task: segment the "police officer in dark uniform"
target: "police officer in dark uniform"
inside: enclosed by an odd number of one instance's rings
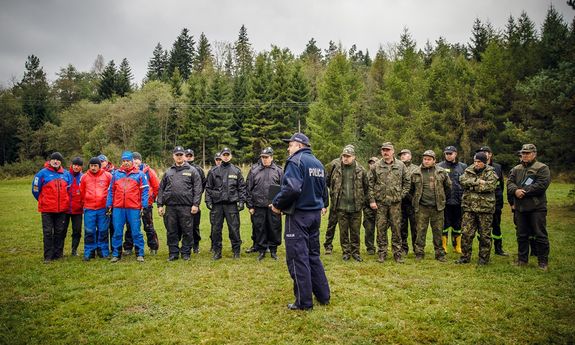
[[[231,242],[234,260],[240,258],[241,243],[239,211],[243,210],[246,197],[246,185],[240,169],[231,163],[232,155],[231,150],[226,147],[221,152],[222,163],[218,166],[214,167],[208,174],[206,185],[206,194],[205,199],[207,207],[211,210],[210,214],[212,225],[211,233],[213,254],[213,260],[221,259],[222,243],[222,232],[224,217],[228,225],[229,237]]]
[[[247,191],[246,203],[251,216],[255,246],[255,250],[259,252],[258,260],[262,260],[265,256],[266,250],[270,250],[270,256],[277,261],[277,248],[281,243],[281,216],[272,212],[269,207],[270,201],[269,197],[270,185],[280,185],[284,170],[273,162],[273,150],[270,146],[262,150],[260,156],[260,161],[252,166],[247,177]]]
[[[167,232],[167,242],[169,249],[169,256],[168,261],[173,261],[178,259],[179,255],[185,260],[189,260],[194,241],[193,230],[194,216],[199,210],[202,188],[202,182],[199,173],[185,161],[183,147],[177,146],[173,151],[174,165],[167,170],[162,179],[160,185],[157,198],[158,214],[164,217],[164,222]],[[181,238],[181,250],[178,245]]]
[[[272,202],[272,211],[278,214],[282,211],[287,214],[285,225],[286,261],[290,275],[294,282],[294,288],[295,302],[287,305],[289,310],[309,310],[313,308],[312,291],[320,304],[328,304],[330,299],[330,291],[328,282],[320,256],[319,228],[321,221],[321,215],[325,214],[328,203],[328,196],[324,168],[320,161],[312,154],[308,137],[301,133],[296,133],[289,139],[282,140],[289,143],[288,150],[290,155],[286,163],[281,184],[281,190]]]
[[[202,184],[202,188],[201,192],[203,193],[205,188],[206,181],[206,177],[203,168],[198,165],[194,162],[195,158],[193,149],[186,149],[184,153],[185,153],[185,158],[188,164],[192,167],[197,170],[201,178]],[[201,239],[200,226],[201,210],[197,210],[199,211],[193,216],[194,220],[194,227],[193,231],[194,233],[194,237],[193,252],[198,255],[199,251],[199,243]]]

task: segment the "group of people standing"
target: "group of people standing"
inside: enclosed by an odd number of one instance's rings
[[[402,149],[396,158],[393,143],[387,142],[380,147],[381,157],[369,158],[369,169],[364,169],[355,159],[355,148],[351,145],[347,145],[340,156],[326,165],[327,181],[330,193],[330,211],[324,245],[326,255],[332,254],[335,229],[339,225],[343,260],[355,259],[362,262],[359,250],[362,212],[365,231],[365,246],[369,255],[378,254],[377,262],[386,262],[388,251],[388,228],[391,232],[391,247],[395,262],[402,263],[409,250],[408,236],[417,262],[424,258],[427,229],[431,227],[435,259],[445,262],[450,232],[453,251],[462,255],[455,263],[461,264],[470,263],[473,239],[477,233],[479,240],[479,266],[489,263],[492,239],[495,255],[508,256],[502,246],[501,219],[503,204],[504,179],[501,166],[494,162],[492,149],[486,145],[478,149],[473,158],[473,164],[468,166],[457,159],[457,148],[449,145],[443,150],[444,160],[438,163],[435,152],[427,149],[422,155],[422,163],[418,166],[412,163],[412,152],[408,149]],[[538,258],[540,269],[547,270],[549,245],[545,224],[546,212],[545,192],[550,182],[549,167],[537,161],[537,150],[534,144],[525,144],[519,153],[520,163],[511,170],[508,181],[508,201],[514,213],[519,251],[518,265],[523,265],[528,261],[529,252]],[[376,248],[374,241],[376,227],[377,231]]]
[[[286,263],[294,284],[295,302],[287,305],[290,310],[308,310],[313,308],[313,294],[320,305],[330,304],[330,289],[320,257],[319,229],[322,215],[330,212],[324,246],[326,255],[332,254],[335,229],[339,224],[343,260],[363,261],[360,252],[360,228],[363,220],[367,253],[373,255],[377,252],[377,262],[384,263],[388,255],[388,229],[391,233],[391,252],[396,263],[403,263],[409,248],[409,234],[416,261],[424,259],[427,229],[431,226],[435,260],[445,262],[450,231],[454,251],[462,255],[455,263],[470,263],[474,236],[479,236],[479,265],[488,264],[493,238],[496,255],[504,255],[500,225],[503,202],[503,174],[489,147],[485,146],[477,150],[469,167],[457,160],[457,149],[451,145],[444,149],[445,160],[438,164],[435,152],[429,149],[423,153],[421,166],[411,163],[412,152],[405,148],[396,157],[393,143],[387,142],[380,147],[381,157],[371,157],[368,170],[357,163],[354,145],[345,146],[340,156],[325,166],[312,154],[309,138],[302,133],[296,133],[287,141],[289,156],[283,169],[275,164],[271,146],[262,150],[258,162],[251,167],[245,181],[239,168],[231,163],[232,151],[226,147],[214,157],[215,164],[205,177],[203,169],[194,163],[194,152],[177,145],[173,150],[173,164],[159,181],[155,171],[143,163],[140,153],[127,151],[122,153],[121,166],[117,169],[102,155],[90,159],[88,172],[82,174],[82,158],[74,158],[68,172],[62,167],[63,157],[57,151],[34,178],[32,189],[42,216],[44,244],[44,260],[48,262],[62,257],[68,222],[73,221],[72,255],[76,256],[81,234],[81,216],[84,215],[84,260],[88,261],[96,255],[119,262],[123,254],[136,250],[136,261],[144,261],[144,238],[139,229],[142,220],[151,254],[157,254],[158,242],[152,219],[152,208],[155,201],[167,231],[168,261],[189,260],[192,253],[198,253],[201,236],[199,229],[201,196],[205,193],[205,203],[210,212],[212,259],[222,259],[222,223],[227,222],[233,258],[241,258],[240,213],[247,205],[252,223],[252,245],[245,252],[258,252],[258,260],[265,259],[266,252],[275,260],[282,237],[281,215],[285,214]],[[509,173],[507,193],[508,201],[514,213],[519,251],[517,265],[526,266],[530,253],[530,239],[534,239],[531,256],[535,250],[541,269],[547,270],[549,249],[546,227],[546,190],[550,182],[550,168],[536,160],[537,150],[534,144],[524,144],[520,152],[521,160]],[[107,235],[111,234],[111,252]]]

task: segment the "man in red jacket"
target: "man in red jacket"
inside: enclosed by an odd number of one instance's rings
[[[108,231],[110,218],[106,214],[106,202],[109,185],[113,175],[101,168],[101,161],[96,157],[92,157],[89,162],[89,170],[82,177],[80,185],[80,194],[84,209],[84,261],[89,261],[94,251],[98,249],[103,258],[109,257],[109,252]]]
[[[138,168],[141,172],[145,174],[149,185],[149,207],[144,207],[141,218],[143,225],[144,231],[146,234],[148,246],[152,255],[156,254],[159,247],[157,232],[155,230],[153,222],[153,204],[156,200],[158,193],[160,182],[155,171],[148,165],[142,162],[142,158],[141,154],[137,152],[133,152],[134,166]],[[125,234],[123,247],[124,249],[124,255],[130,255],[134,246],[129,225],[128,226]]]
[[[121,258],[122,238],[124,226],[127,222],[130,227],[135,246],[138,248],[137,261],[144,262],[144,248],[145,244],[140,229],[140,215],[144,207],[148,207],[149,201],[149,197],[148,192],[149,188],[146,176],[133,164],[133,155],[131,151],[124,151],[122,154],[122,166],[112,174],[112,178],[109,189],[106,203],[107,213],[112,213],[112,219],[114,226],[114,234],[112,239],[113,255],[111,262],[114,263],[118,262]]]
[[[58,152],[54,152],[50,157],[49,166],[42,169],[34,176],[32,187],[32,192],[38,203],[38,211],[42,213],[43,242],[44,246],[44,262],[48,263],[63,256],[63,250],[66,231],[65,223],[66,219],[66,212],[70,206],[70,201],[68,190],[71,183],[71,176],[62,168],[63,156]]]
[[[69,173],[71,177],[72,182],[69,189],[70,201],[70,207],[66,214],[66,233],[71,220],[72,226],[72,239],[71,256],[77,256],[77,249],[79,245],[81,237],[83,208],[80,193],[80,181],[83,175],[82,171],[83,167],[83,161],[81,157],[76,157],[72,160],[72,164],[69,169]]]

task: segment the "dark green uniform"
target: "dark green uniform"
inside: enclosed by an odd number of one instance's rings
[[[546,227],[547,202],[546,197],[546,192],[551,180],[550,171],[548,166],[535,160],[529,163],[517,165],[511,170],[508,181],[508,197],[513,198],[513,202],[517,224],[518,260],[521,263],[527,263],[529,255],[529,239],[531,235],[535,237],[536,252],[540,265],[547,265],[549,252],[549,242]],[[516,198],[515,193],[517,189],[522,189],[526,192],[524,198]]]
[[[335,231],[338,223],[337,220],[337,211],[332,204],[329,209],[327,229],[326,230],[324,246],[326,254],[331,254],[333,247],[333,240],[335,235]],[[341,163],[341,158],[336,158],[326,165],[326,182],[329,187],[330,181],[330,177],[334,170],[338,168]]]
[[[415,244],[415,250],[416,258],[424,258],[427,229],[431,225],[435,255],[435,258],[443,261],[445,256],[445,252],[442,246],[442,239],[444,216],[444,211],[446,203],[446,195],[449,195],[451,191],[451,180],[446,170],[436,165],[430,168],[426,168],[422,165],[411,174],[411,194],[413,195],[412,206],[417,216],[417,232]]]
[[[404,255],[407,255],[409,248],[408,241],[409,233],[411,233],[411,239],[412,247],[415,253],[417,233],[417,222],[416,213],[414,209],[412,201],[413,197],[412,193],[408,193],[402,200],[401,205],[402,216],[401,223],[401,230],[402,248]],[[410,178],[413,173],[418,169],[418,166],[409,162],[403,162],[406,166],[407,172]]]
[[[492,166],[486,165],[484,169],[480,170],[476,170],[476,165],[473,164],[465,170],[463,175],[460,178],[460,183],[464,190],[462,202],[463,215],[462,220],[462,255],[458,263],[466,263],[470,262],[472,251],[472,245],[476,232],[479,236],[479,264],[486,264],[489,262],[491,245],[491,227],[493,216],[495,209],[495,191],[497,184],[497,176]]]

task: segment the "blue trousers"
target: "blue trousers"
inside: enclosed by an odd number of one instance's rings
[[[320,252],[319,229],[321,221],[321,216],[320,211],[307,211],[295,210],[293,214],[286,216],[285,231],[286,261],[290,275],[294,282],[294,286],[295,304],[301,308],[308,308],[313,306],[312,294],[316,296],[317,300],[321,303],[327,303],[330,299],[330,291],[328,282],[323,265],[320,259]]]
[[[84,209],[84,258],[90,258],[93,251],[99,248],[103,257],[109,256],[108,228],[110,219],[106,214],[106,208],[102,208],[96,210]]]
[[[114,208],[112,212],[112,217],[114,232],[112,240],[113,254],[114,258],[120,256],[122,248],[123,235],[124,231],[124,226],[128,223],[131,231],[134,244],[138,249],[138,253],[137,256],[144,256],[144,247],[145,245],[143,236],[140,230],[140,209]]]

